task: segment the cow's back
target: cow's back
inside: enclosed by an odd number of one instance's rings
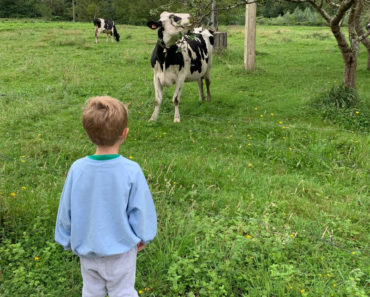
[[[209,35],[205,31],[200,34],[193,34],[186,38],[188,46],[187,47],[187,56],[190,57],[190,70],[187,76],[190,80],[194,76],[198,77],[200,75],[204,75],[210,68],[212,64],[213,44],[213,37],[210,33]]]
[[[175,45],[169,48],[165,48],[160,44],[156,44],[152,54],[151,64],[154,69],[156,74],[163,85],[170,85],[175,83],[175,78],[179,76],[184,78],[185,81],[195,81],[205,76],[210,70],[212,62],[213,44],[213,36],[207,29],[201,33],[193,34],[184,38]]]

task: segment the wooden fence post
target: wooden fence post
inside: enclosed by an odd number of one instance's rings
[[[214,48],[216,52],[220,52],[227,49],[227,32],[214,32]]]
[[[246,7],[245,33],[245,37],[244,58],[244,64],[245,70],[251,71],[255,69],[255,62],[256,40],[256,18],[257,6],[256,2],[251,4],[247,4]]]
[[[75,22],[75,0],[72,0],[72,8],[73,22]]]

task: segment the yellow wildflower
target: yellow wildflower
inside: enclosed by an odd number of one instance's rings
[[[258,107],[256,107],[253,109],[257,111],[258,109]]]
[[[265,116],[262,114],[259,116],[262,118]]]
[[[253,166],[253,164],[249,163],[248,166],[250,168],[254,167]]]
[[[132,156],[128,156],[130,157],[128,158],[132,160],[134,158]]]
[[[270,113],[271,116],[274,116],[274,113]]]
[[[354,251],[351,253],[354,255],[356,255],[356,252]]]
[[[302,289],[300,291],[302,294],[306,292],[304,291],[306,290]]]
[[[143,290],[139,290],[138,293],[141,294],[143,293]]]
[[[335,288],[337,285],[334,283],[332,286]]]
[[[16,193],[13,192],[10,194],[12,197],[16,197]]]
[[[360,112],[358,111],[356,111],[356,114],[360,114]]]
[[[37,261],[39,260],[39,257],[34,257],[34,260]]]
[[[24,186],[20,187],[23,189],[21,190],[26,190],[26,187]]]
[[[283,122],[281,121],[279,121],[279,124],[283,124]]]
[[[252,237],[252,236],[248,234],[247,236],[246,234],[246,237],[247,239],[251,239]]]

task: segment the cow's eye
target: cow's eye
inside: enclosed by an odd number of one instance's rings
[[[182,19],[180,17],[174,16],[174,20],[176,23],[180,23]]]
[[[176,24],[180,25],[182,20],[182,18],[175,15],[171,15],[170,17]]]

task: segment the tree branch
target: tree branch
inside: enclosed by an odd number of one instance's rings
[[[361,42],[365,41],[366,40],[368,39],[366,38],[370,36],[370,31],[368,32],[363,35],[359,36],[358,40]],[[369,41],[370,43],[370,40]]]
[[[230,10],[240,6],[245,5],[256,3],[259,1],[257,0],[246,0],[238,2],[235,4],[219,8],[215,9],[218,10]]]
[[[327,3],[331,6],[335,8],[339,8],[340,5],[330,0],[326,0]]]

